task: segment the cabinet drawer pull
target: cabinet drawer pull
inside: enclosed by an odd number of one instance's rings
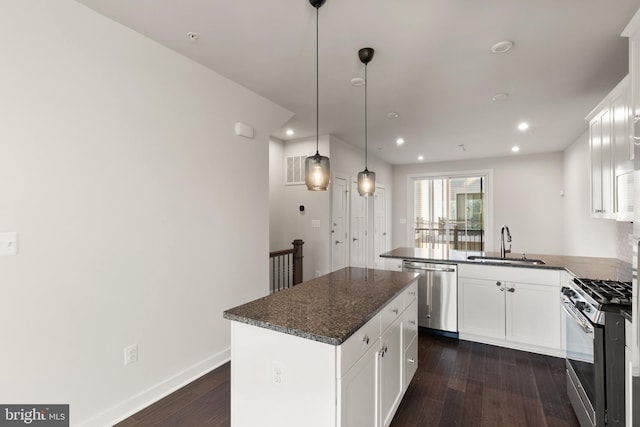
[[[502,283],[499,281],[497,281],[496,284],[496,286],[500,287],[501,285],[502,287]]]
[[[398,314],[399,312],[400,311],[396,308],[392,309],[392,311],[394,314]]]
[[[384,356],[388,350],[388,347],[386,345],[381,349],[380,356],[383,357],[384,357]]]
[[[507,291],[511,293],[514,293],[515,292],[515,288],[508,288]]]
[[[416,321],[412,320],[410,320],[409,323],[413,325],[416,325]]]
[[[363,338],[363,342],[368,345],[370,341],[370,339],[366,334]]]
[[[407,360],[408,362],[413,364],[414,362],[415,364],[415,359],[411,358],[408,358]]]

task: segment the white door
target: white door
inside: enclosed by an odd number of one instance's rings
[[[348,266],[348,231],[347,227],[349,192],[347,179],[339,176],[333,176],[331,188],[332,194],[332,217],[331,240],[332,256],[331,260],[332,264],[332,272]]]
[[[365,267],[366,253],[366,211],[365,206],[366,197],[360,196],[357,190],[357,180],[352,179],[351,185],[350,198],[350,266],[357,267]]]
[[[385,188],[377,185],[374,197],[374,258],[375,268],[381,269],[385,269],[384,260],[379,257],[380,254],[388,251],[389,249],[387,226],[387,209]]]

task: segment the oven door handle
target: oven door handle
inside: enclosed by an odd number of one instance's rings
[[[562,307],[566,314],[570,316],[584,331],[586,333],[592,334],[594,331],[593,327],[586,321],[578,317],[576,313],[573,312],[575,309],[573,305],[570,301],[562,300]]]

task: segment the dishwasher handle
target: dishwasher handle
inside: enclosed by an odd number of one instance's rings
[[[452,268],[438,268],[434,267],[418,266],[414,264],[405,264],[404,263],[403,268],[414,270],[426,271],[437,272],[455,272],[456,270]]]

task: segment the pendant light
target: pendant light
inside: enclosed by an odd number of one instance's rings
[[[326,0],[309,0],[310,4],[316,8],[316,151],[315,155],[307,157],[305,161],[305,183],[309,191],[325,191],[328,187],[330,179],[330,166],[329,157],[319,155],[319,71],[318,22],[319,8],[324,4]]]
[[[367,66],[374,56],[374,48],[363,48],[359,50],[358,55],[360,60],[365,66],[365,146],[365,167],[364,171],[358,173],[358,193],[362,196],[370,196],[375,194],[375,172],[369,171],[367,165],[368,155],[367,146],[368,148],[367,139],[367,88],[368,84],[367,71]]]

